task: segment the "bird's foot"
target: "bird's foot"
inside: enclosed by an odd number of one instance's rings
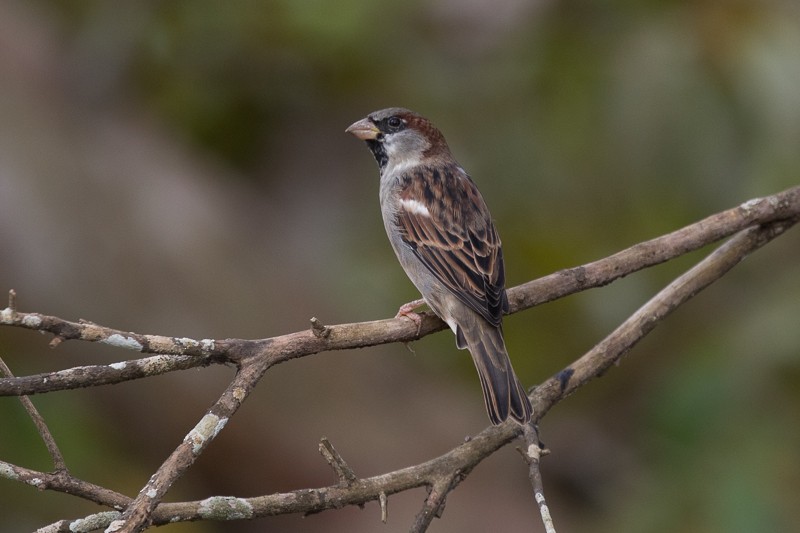
[[[422,317],[413,311],[426,303],[424,299],[419,299],[402,305],[399,309],[395,317],[396,318],[406,317],[413,321],[417,326],[417,334],[420,333],[422,322]]]

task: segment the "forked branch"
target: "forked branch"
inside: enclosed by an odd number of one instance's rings
[[[424,463],[371,478],[358,478],[331,446],[323,446],[325,457],[337,473],[339,484],[251,498],[212,497],[199,502],[161,503],[163,496],[223,428],[265,373],[275,364],[325,351],[410,341],[444,328],[443,322],[428,312],[419,327],[404,318],[328,326],[315,319],[308,330],[263,340],[195,340],[125,332],[86,322],[70,322],[57,317],[19,312],[12,292],[8,307],[0,312],[0,324],[51,333],[55,339],[100,342],[152,355],[148,357],[104,365],[80,367],[34,376],[0,378],[0,395],[25,395],[113,383],[209,364],[233,364],[239,368],[231,384],[167,459],[133,500],[71,477],[52,450],[57,471],[51,475],[0,462],[0,476],[29,483],[32,478],[43,480],[40,488],[68,492],[123,512],[102,513],[82,519],[81,524],[100,524],[109,531],[141,531],[151,524],[163,524],[177,520],[229,520],[292,513],[312,513],[343,506],[379,501],[385,519],[386,496],[424,485],[430,492],[411,529],[422,532],[442,512],[447,496],[479,462],[523,433],[523,428],[511,422],[487,429],[450,452]],[[741,260],[800,221],[800,186],[775,195],[750,201],[659,238],[644,242],[604,259],[556,273],[508,290],[512,313],[586,289],[601,286],[636,271],[662,262],[733,235],[728,241],[657,294],[601,342],[562,371],[535,388],[531,394],[535,422],[541,419],[551,407],[615,363],[672,311],[725,274]],[[545,506],[539,466],[538,438],[532,426],[525,429],[525,453],[535,497],[548,531],[555,530]],[[67,520],[49,525],[47,531],[75,530],[80,524]],[[48,431],[40,430],[46,442]]]

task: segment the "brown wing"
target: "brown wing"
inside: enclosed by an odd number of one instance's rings
[[[504,268],[501,243],[487,207],[475,184],[458,165],[448,165],[441,168],[429,167],[408,174],[401,179],[400,206],[396,220],[404,240],[413,250],[415,254],[440,282],[464,303],[479,313],[493,326],[500,326],[502,315],[509,308],[504,286]]]

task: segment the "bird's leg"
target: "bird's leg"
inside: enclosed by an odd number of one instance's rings
[[[413,321],[417,326],[417,333],[418,335],[421,329],[422,319],[420,315],[413,311],[426,303],[424,299],[418,299],[402,305],[399,309],[395,317],[395,318],[406,317]]]

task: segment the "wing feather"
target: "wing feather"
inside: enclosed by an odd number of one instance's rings
[[[449,165],[439,169],[426,168],[405,176],[400,182],[400,207],[396,215],[396,221],[404,240],[420,260],[441,283],[465,304],[480,314],[493,325],[499,326],[504,312],[508,309],[501,242],[487,207],[476,186],[458,165]]]

